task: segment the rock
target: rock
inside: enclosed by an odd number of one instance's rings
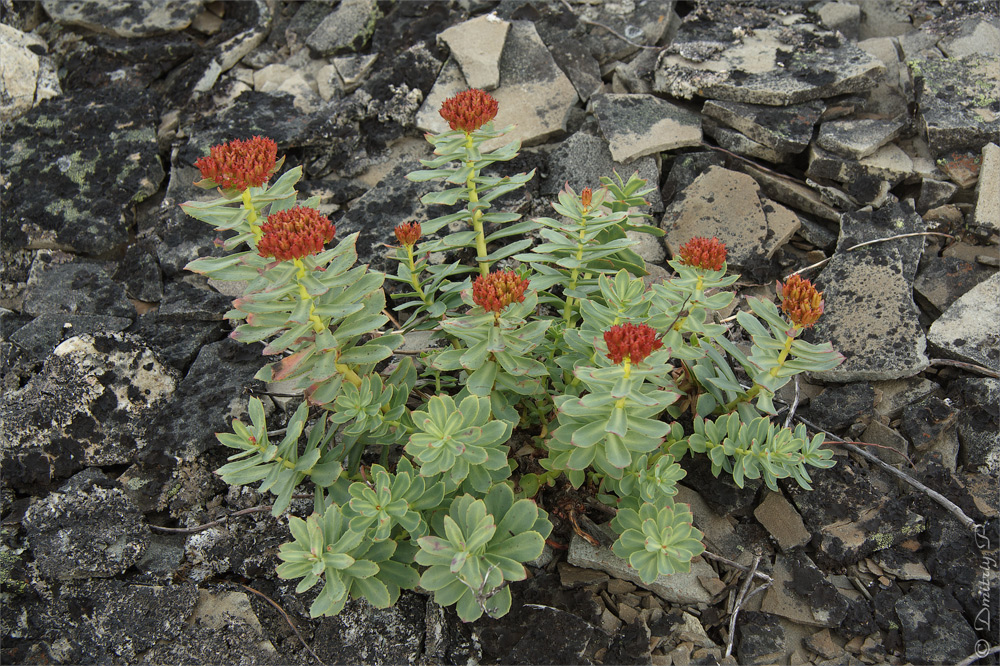
[[[973,220],[975,224],[996,231],[1000,231],[1000,147],[995,143],[989,143],[983,148],[981,165],[977,191],[977,202]]]
[[[928,379],[915,377],[877,382],[872,382],[877,395],[882,394],[875,406],[875,410],[879,417],[889,420],[899,418],[904,407],[930,394],[940,390],[940,386]]]
[[[31,315],[56,314],[104,315],[131,319],[135,317],[135,309],[128,301],[124,290],[120,285],[112,281],[99,263],[77,260],[61,253],[43,253],[38,255],[32,267],[24,297],[24,312]]]
[[[186,371],[202,346],[223,339],[227,332],[218,322],[175,319],[171,321],[161,321],[157,313],[153,311],[140,316],[128,331],[137,334],[163,364],[182,372]]]
[[[185,320],[206,321],[222,321],[226,312],[231,308],[232,299],[228,296],[206,289],[201,289],[187,282],[172,282],[167,285],[161,305],[158,312],[158,319],[162,322],[172,322]]]
[[[963,465],[987,474],[997,475],[1000,470],[1000,407],[1000,380],[989,378],[963,378],[956,382],[958,391],[963,398],[964,405],[958,417],[958,435],[962,445],[960,456]]]
[[[319,105],[320,101],[317,95],[312,89],[302,72],[297,69],[281,64],[272,64],[253,72],[253,86],[256,91],[270,94],[277,93],[286,93],[293,96],[295,108],[304,113],[314,112]]]
[[[798,553],[787,556],[777,555],[772,574],[774,582],[766,591],[760,608],[763,612],[787,618],[796,623],[809,626],[838,627],[847,615],[849,602],[805,554]]]
[[[525,146],[540,143],[565,130],[569,113],[577,101],[577,95],[572,83],[558,67],[539,36],[533,24],[526,21],[513,21],[510,27],[500,61],[500,86],[490,93],[498,101],[499,109],[493,125],[498,128],[516,125],[510,133],[484,143],[483,149],[488,151],[518,139]],[[448,126],[438,112],[443,102],[448,98],[469,87],[457,64],[451,61],[444,68],[417,114],[416,123],[420,129],[436,133],[446,131]]]
[[[866,119],[852,120],[838,120],[826,122],[821,125],[816,145],[831,152],[856,159],[861,159],[873,154],[880,148],[900,135],[905,127],[903,117],[893,120]]]
[[[147,303],[156,303],[161,301],[163,297],[163,285],[160,267],[154,250],[149,244],[131,244],[127,249],[124,257],[112,277],[116,281],[123,283],[128,297]]]
[[[693,524],[704,533],[706,542],[710,545],[712,551],[743,564],[748,564],[753,560],[750,554],[745,548],[728,519],[711,508],[699,493],[684,485],[678,483],[675,501],[689,505],[693,516]]]
[[[205,63],[197,74],[197,79],[191,84],[191,92],[197,94],[206,93],[212,90],[222,73],[229,71],[246,56],[251,55],[256,48],[265,42],[271,30],[273,19],[271,5],[265,0],[253,0],[241,6],[245,29],[219,44],[211,58],[204,58],[197,64]]]
[[[933,585],[919,582],[913,585],[908,594],[894,604],[901,625],[906,659],[912,663],[956,663],[973,652],[976,636],[972,629],[962,616],[960,607],[951,594]]]
[[[1000,331],[996,326],[1000,313],[1000,273],[993,276],[974,287],[951,305],[931,326],[927,338],[929,343],[947,357],[985,366],[1000,372]]]
[[[42,371],[21,390],[2,399],[6,417],[2,424],[4,455],[3,470],[8,482],[18,485],[47,484],[57,478],[65,477],[88,465],[115,465],[128,463],[159,436],[154,431],[147,439],[142,423],[165,404],[177,386],[176,373],[163,367],[137,337],[128,334],[116,333],[73,337],[59,344],[46,361]]]
[[[792,154],[779,152],[767,146],[750,139],[742,133],[722,125],[709,118],[702,118],[702,128],[705,134],[714,138],[720,147],[740,155],[761,159],[775,163],[783,163],[790,160]]]
[[[717,237],[726,244],[728,264],[735,270],[759,265],[763,259],[770,259],[778,249],[787,242],[799,227],[799,219],[793,212],[763,197],[755,181],[749,176],[717,167],[711,167],[680,194],[665,212],[660,225],[666,233],[665,242],[672,255],[676,255],[681,245],[693,237]]]
[[[876,445],[870,451],[884,461],[892,465],[898,465],[905,464],[909,441],[895,430],[881,423],[876,419],[872,419],[859,441]]]
[[[230,421],[244,415],[247,401],[243,391],[263,364],[259,345],[246,345],[227,339],[201,347],[195,360],[169,402],[153,416],[138,424],[143,430],[143,436],[156,439],[155,455],[162,453],[185,460],[191,460],[218,443],[213,432],[230,432]]]
[[[677,573],[667,576],[659,576],[652,584],[646,584],[641,581],[636,571],[624,560],[618,557],[608,548],[595,547],[574,533],[570,543],[567,561],[575,566],[605,571],[613,577],[629,581],[653,592],[666,601],[679,604],[707,603],[713,596],[698,582],[698,576],[717,577],[715,571],[704,560],[699,558],[691,562],[691,570],[687,573]],[[612,530],[606,529],[608,536],[612,538],[618,538]]]
[[[875,37],[858,42],[858,47],[880,60],[887,69],[877,87],[862,94],[863,102],[857,109],[867,118],[890,121],[911,116],[914,103],[913,88],[908,67],[900,60],[900,50],[899,39],[892,37]]]
[[[576,40],[559,39],[554,42],[549,40],[543,34],[542,36],[555,62],[572,83],[580,99],[585,103],[595,94],[602,91],[603,85],[600,66],[597,61],[587,49]]]
[[[835,642],[829,629],[823,629],[810,637],[804,641],[804,646],[811,651],[823,658],[829,660],[838,658],[844,654],[844,649]]]
[[[765,9],[703,4],[685,16],[672,43],[659,58],[655,75],[654,91],[689,99],[695,95],[730,101],[777,106],[795,104],[819,98],[872,89],[885,69],[881,62],[834,33],[817,28],[801,15],[785,16],[779,26]],[[746,25],[755,25],[754,30],[746,30]]]
[[[912,580],[931,581],[931,575],[917,556],[904,548],[896,547],[876,553],[875,559],[879,567],[885,572],[901,580]]]
[[[697,456],[684,457],[679,463],[686,472],[685,483],[688,487],[700,488],[693,508],[704,502],[720,517],[748,514],[757,503],[757,495],[763,485],[761,479],[746,479],[742,487],[738,486],[730,475],[713,475],[711,462],[708,456]]]
[[[378,54],[358,54],[333,58],[332,65],[343,84],[345,92],[351,92],[364,82],[365,77],[371,73],[378,58]],[[330,95],[324,98],[330,100]]]
[[[571,589],[609,582],[609,577],[607,573],[590,569],[582,568],[574,566],[566,562],[559,562],[557,566],[561,584],[565,587]]]
[[[461,68],[466,81],[470,87],[488,91],[496,88],[500,82],[499,62],[510,23],[492,14],[486,14],[451,27],[439,34],[438,39],[446,44]]]
[[[203,9],[203,0],[139,0],[121,5],[110,5],[99,0],[43,0],[42,4],[46,12],[53,21],[61,25],[76,26],[125,38],[139,38],[184,30]]]
[[[329,13],[308,37],[306,43],[316,55],[324,57],[346,51],[358,51],[367,43],[375,28],[376,23],[382,15],[375,0],[343,0],[333,12]]]
[[[845,362],[836,368],[815,375],[823,380],[841,382],[881,380],[912,376],[927,367],[929,362],[924,353],[926,341],[912,297],[912,289],[902,253],[896,248],[883,243],[877,249],[867,246],[852,252],[837,252],[815,281],[824,296],[826,310],[817,323],[809,339],[813,341],[830,341],[834,349],[845,356]]]
[[[124,215],[127,205],[140,202],[156,191],[163,177],[155,128],[155,104],[150,93],[111,87],[100,90],[75,92],[59,98],[44,101],[13,122],[5,133],[5,165],[7,185],[0,194],[3,246],[7,248],[59,248],[83,254],[101,255],[121,251],[128,241],[128,225]]]
[[[772,664],[781,662],[785,657],[786,644],[785,632],[776,616],[765,613],[753,611],[744,611],[740,614],[737,626],[736,652],[739,664],[754,665]]]
[[[959,59],[971,55],[981,54],[1000,55],[1000,28],[988,21],[970,17],[969,19],[963,20],[958,28],[952,30],[939,41],[938,46],[948,58]]]
[[[543,195],[554,198],[567,183],[578,193],[585,187],[598,188],[602,177],[613,177],[613,172],[617,172],[625,181],[633,172],[647,181],[647,187],[655,187],[647,197],[650,212],[662,212],[664,208],[662,196],[656,185],[660,179],[660,173],[655,156],[641,157],[627,165],[614,161],[607,142],[601,137],[582,129],[567,138],[549,155],[549,176],[542,182],[541,191]]]
[[[875,391],[871,384],[863,382],[830,387],[809,401],[809,405],[801,411],[806,418],[827,430],[841,430],[858,421],[870,419],[874,408]]]
[[[781,153],[800,153],[808,147],[812,139],[814,126],[818,122],[826,107],[822,101],[814,101],[802,104],[778,107],[717,100],[707,100],[702,110],[703,114],[717,119],[742,133],[754,141]]]
[[[966,189],[973,188],[977,184],[981,167],[981,157],[978,151],[964,150],[966,151],[953,151],[938,159],[937,163],[943,173],[961,188]]]
[[[499,645],[506,650],[498,662],[507,664],[570,663],[583,663],[583,657],[591,643],[600,632],[584,619],[563,610],[541,604],[531,606],[523,605],[497,621],[483,621],[490,634],[497,635]]]
[[[794,548],[805,545],[810,540],[812,535],[806,530],[801,517],[792,505],[779,493],[769,492],[754,512],[754,516],[770,533],[774,537],[782,551],[786,552]]]
[[[921,182],[921,187],[919,196],[917,200],[916,211],[922,214],[929,210],[950,202],[955,193],[958,191],[958,187],[953,183],[945,181],[935,180],[931,178],[924,178]]]
[[[683,153],[675,156],[671,161],[667,177],[661,189],[661,193],[665,201],[671,201],[711,166],[725,167],[725,159],[715,151],[700,151],[692,153]]]
[[[613,635],[608,649],[603,658],[610,664],[650,664],[650,631],[644,622],[633,620],[625,623],[625,628],[617,632]],[[621,610],[628,609],[628,606],[620,606]],[[567,663],[580,663],[578,660]],[[521,662],[525,663],[539,663],[537,662]],[[629,609],[634,614],[634,609]]]
[[[32,363],[42,363],[60,343],[69,338],[79,335],[88,334],[117,333],[125,330],[133,323],[130,318],[99,315],[53,314],[41,314],[30,322],[19,328],[9,335],[9,340],[19,347]]]
[[[913,161],[904,151],[894,144],[888,144],[878,149],[871,155],[858,160],[838,156],[813,145],[809,152],[810,160],[806,175],[812,178],[825,178],[851,184],[862,179],[869,181],[887,181],[893,186],[901,182],[913,172]],[[876,197],[853,185],[848,188],[848,193],[861,203],[870,203],[876,201]],[[873,183],[863,182],[864,187],[871,188]]]
[[[49,75],[48,71],[52,66],[48,57],[38,55],[47,51],[47,44],[36,35],[22,32],[10,26],[0,24],[0,59],[5,63],[0,73],[0,120],[6,123],[20,116],[37,102],[62,94],[57,77],[53,85],[46,82],[40,87],[40,77]]]
[[[928,311],[933,315],[938,316],[971,289],[988,278],[995,272],[977,263],[972,263],[956,257],[941,257],[933,254],[923,256],[914,284],[915,293],[924,299],[929,306]]]
[[[999,100],[996,91],[1000,83],[1000,55],[976,54],[960,58],[945,58],[931,59],[921,56],[908,61],[915,82],[919,124],[934,155],[941,156],[950,151],[963,150],[979,151],[987,142],[994,141],[1000,129],[1000,115],[992,108]]]
[[[621,94],[601,94],[592,96],[593,111],[599,122],[603,134],[608,141],[614,161],[629,162],[639,157],[683,147],[700,145],[702,139],[700,119],[696,114],[651,95]]]
[[[828,2],[819,7],[818,14],[825,27],[833,31],[839,31],[847,40],[857,40],[859,35],[861,18],[861,10],[857,5],[844,2]]]
[[[122,573],[140,559],[149,539],[149,531],[139,513],[118,486],[99,471],[88,470],[75,476],[56,492],[50,494],[43,500],[35,501],[26,513],[23,522],[28,540],[40,573],[47,578],[62,580],[111,577]]]
[[[818,548],[820,559],[838,566],[849,564],[875,552],[892,546],[924,530],[924,517],[906,509],[906,502],[898,499],[887,499],[861,512],[857,519],[850,521],[843,521],[826,525],[820,531]]]
[[[747,164],[743,164],[739,167],[741,171],[751,176],[758,184],[763,192],[769,197],[793,208],[839,224],[840,220],[840,213],[828,204],[813,190],[797,182]]]

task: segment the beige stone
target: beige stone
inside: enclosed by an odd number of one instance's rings
[[[974,218],[975,225],[987,227],[995,231],[1000,231],[1000,146],[994,143],[989,143],[983,149],[979,180],[977,188],[977,200]]]
[[[469,86],[489,91],[498,87],[500,83],[499,62],[510,26],[509,22],[490,14],[480,16],[449,28],[438,36],[439,41],[446,43],[460,67]]]
[[[770,533],[777,541],[782,550],[786,551],[804,545],[810,540],[811,536],[806,528],[800,515],[782,494],[768,491],[767,495],[763,502],[755,509],[754,514],[757,519]]]
[[[18,117],[34,105],[38,77],[40,70],[40,58],[27,47],[36,44],[37,38],[0,23],[0,119],[5,121]]]

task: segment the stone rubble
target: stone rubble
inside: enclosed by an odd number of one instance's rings
[[[836,467],[810,470],[812,492],[780,479],[778,493],[752,478],[740,486],[699,457],[680,460],[687,474],[675,500],[689,505],[709,551],[773,577],[772,587],[748,601],[737,621],[733,656],[724,659],[731,606],[746,573],[706,556],[646,589],[626,563],[559,524],[528,580],[512,585],[515,609],[504,618],[464,625],[421,593],[404,592],[397,606],[382,610],[354,601],[336,618],[308,620],[308,598],[274,576],[275,554],[288,529],[263,513],[187,536],[150,530],[166,520],[187,528],[269,501],[249,488],[230,492],[213,473],[228,455],[213,436],[244,414],[261,350],[226,340],[231,285],[207,283],[182,271],[191,259],[219,253],[214,229],[186,217],[176,204],[215,195],[193,187],[195,161],[216,143],[262,133],[305,170],[299,191],[316,197],[342,234],[360,231],[360,261],[382,271],[393,226],[443,214],[417,201],[432,186],[404,180],[430,152],[420,132],[444,130],[440,102],[466,87],[488,88],[501,104],[496,126],[515,126],[486,149],[516,140],[526,147],[499,175],[537,170],[527,188],[494,204],[529,217],[546,215],[561,188],[597,187],[600,176],[640,174],[654,188],[643,211],[667,236],[635,238],[654,282],[687,238],[714,235],[728,243],[730,267],[743,273],[739,295],[773,296],[774,281],[800,270],[824,292],[825,313],[806,339],[831,342],[847,361],[835,370],[802,377],[798,415],[846,439],[872,444],[872,453],[946,495],[980,524],[996,521],[1000,451],[1000,314],[1000,22],[994,2],[924,3],[877,0],[813,3],[519,2],[380,3],[375,0],[109,3],[46,0],[4,4],[0,26],[0,102],[5,170],[0,174],[2,489],[3,535],[0,551],[5,663],[304,663],[312,658],[272,607],[237,581],[275,598],[325,663],[522,663],[765,664],[954,663],[992,635],[976,620],[985,600],[976,585],[997,583],[974,536],[928,498],[834,447]],[[290,403],[277,397],[265,403],[278,416]]]

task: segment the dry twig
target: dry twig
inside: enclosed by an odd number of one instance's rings
[[[293,630],[295,634],[304,647],[321,666],[326,666],[325,664],[304,640],[297,628],[283,608],[269,597],[263,593],[246,585],[241,584],[241,587],[253,593],[258,595],[264,599],[280,612],[286,621]]]
[[[1000,645],[997,645],[984,652],[977,651],[977,652],[969,656],[956,664],[956,666],[970,666],[974,663],[991,655],[1000,654]]]
[[[744,583],[737,598],[730,618],[729,627],[729,634],[724,658],[731,656],[735,634],[735,626],[738,615],[743,605],[749,598],[748,591],[751,585],[758,566],[760,562],[761,556],[755,556],[751,567]],[[753,591],[756,593],[770,585],[770,583],[766,583]]]
[[[930,360],[931,365],[953,366],[964,369],[991,377],[1000,379],[1000,374],[986,367],[974,364],[955,360],[935,358]]]
[[[749,572],[751,568],[729,559],[706,550],[701,553],[702,556],[712,560],[714,560],[744,572]],[[755,572],[754,575],[762,580],[769,586],[774,580],[768,575],[761,572]]]
[[[165,533],[178,534],[191,534],[200,532],[225,523],[230,519],[235,517],[268,511],[272,509],[274,505],[261,505],[237,511],[226,515],[221,518],[211,522],[187,528],[173,528],[154,525],[147,525],[151,530]],[[310,494],[297,494],[292,496],[295,499],[308,499],[314,497]]]

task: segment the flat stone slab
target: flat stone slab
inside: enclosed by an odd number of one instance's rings
[[[640,94],[608,94],[593,95],[591,101],[602,132],[608,141],[614,160],[620,162],[628,162],[640,157],[678,148],[700,145],[702,138],[700,117],[696,114],[652,95]]]
[[[751,139],[777,151],[788,153],[799,153],[806,149],[812,140],[813,130],[826,108],[826,104],[820,100],[791,106],[777,107],[718,100],[709,100],[703,105],[702,114],[712,117],[741,132]]]
[[[651,591],[667,601],[679,604],[707,603],[713,596],[701,583],[698,578],[717,579],[718,575],[712,567],[700,557],[692,561],[689,573],[677,573],[667,576],[660,575],[652,584],[643,583],[636,570],[629,565],[627,561],[614,554],[610,548],[594,546],[574,533],[569,546],[567,561],[574,566],[603,571],[616,578],[628,581]],[[618,538],[614,532],[608,528],[607,532],[610,537]]]
[[[782,494],[769,491],[764,499],[754,511],[755,518],[767,529],[783,551],[787,551],[806,544],[811,539],[811,535],[805,527],[801,516]]]
[[[928,340],[932,346],[948,357],[985,366],[1000,373],[1000,304],[1000,272],[971,289],[954,303],[929,327]]]
[[[822,123],[817,140],[817,145],[828,151],[851,158],[860,159],[873,154],[880,148],[900,135],[906,125],[904,117],[893,120],[867,119],[836,120]]]
[[[68,256],[57,253],[50,254],[42,252],[32,265],[24,297],[23,309],[25,313],[34,316],[49,314],[105,315],[133,319],[136,315],[135,307],[127,300],[125,289],[110,278],[105,269],[98,263],[81,260],[67,261]]]
[[[883,146],[870,155],[860,159],[845,157],[826,151],[814,144],[810,149],[810,162],[805,174],[811,178],[824,178],[844,183],[855,182],[863,178],[885,181],[893,185],[898,184],[913,173],[913,161],[907,153],[893,143]]]
[[[331,13],[326,16],[306,39],[306,44],[320,56],[328,56],[336,53],[359,50],[369,39],[381,14],[375,0],[343,0]]]
[[[748,175],[718,167],[711,167],[681,192],[665,212],[660,225],[666,233],[665,242],[672,255],[676,255],[682,245],[694,237],[717,237],[726,244],[728,264],[736,268],[757,264],[770,257],[791,238],[800,225],[799,219],[793,212],[763,196],[757,183]]]
[[[787,618],[800,624],[822,627],[837,627],[846,617],[849,604],[847,598],[837,592],[833,585],[806,555],[799,553],[786,556],[780,554],[776,556],[772,575],[775,581],[767,590],[761,604],[761,611]]]
[[[844,252],[861,243],[878,240],[877,244],[862,247],[849,252],[861,251],[866,247],[876,250],[879,246],[895,248],[900,252],[903,262],[906,280],[913,280],[922,257],[926,240],[926,236],[913,236],[883,240],[900,235],[927,232],[929,225],[915,211],[910,201],[901,202],[894,200],[880,208],[873,210],[860,210],[843,214],[841,221],[841,229],[837,245],[837,251]]]
[[[49,16],[58,24],[83,27],[97,32],[108,33],[119,37],[132,38],[149,36],[184,30],[204,8],[203,0],[133,0],[121,3],[98,0],[43,0],[42,5]]]
[[[438,35],[438,40],[446,44],[461,68],[466,81],[470,87],[489,91],[494,89],[499,85],[500,79],[499,62],[510,23],[491,14],[480,16],[449,28]]]
[[[913,287],[939,314],[945,311],[959,298],[978,284],[992,275],[995,271],[979,264],[967,261],[958,257],[941,257],[934,255],[922,259]]]
[[[496,128],[515,126],[510,133],[485,143],[482,149],[489,151],[515,140],[520,140],[523,146],[536,144],[564,131],[570,110],[578,100],[574,86],[558,66],[539,36],[532,22],[513,21],[509,30],[500,62],[500,86],[490,93],[499,103],[498,115],[493,121]],[[445,100],[470,87],[453,57],[445,65],[416,115],[416,126],[425,131],[438,133],[449,130],[447,123],[438,112]]]
[[[930,365],[925,353],[926,340],[919,318],[919,310],[913,301],[911,280],[907,278],[903,253],[894,247],[867,246],[851,252],[836,252],[815,282],[824,295],[825,311],[810,335],[812,342],[831,341],[833,349],[845,356],[845,362],[833,370],[815,374],[821,381],[844,382],[894,379],[913,376]]]
[[[659,58],[654,76],[654,91],[689,99],[695,95],[731,101],[782,106],[840,94],[866,91],[876,87],[885,68],[882,62],[835,33],[817,27],[801,14],[790,14],[779,17],[759,8],[705,2],[685,16],[672,43]]]
[[[704,133],[715,139],[719,146],[729,151],[752,158],[762,159],[774,163],[783,163],[789,161],[793,155],[790,153],[777,151],[770,147],[755,141],[739,131],[726,126],[711,118],[702,118],[702,128]]]
[[[977,200],[974,218],[974,223],[1000,232],[1000,147],[995,143],[990,143],[985,146],[982,153],[982,160],[980,168],[980,175],[977,187]]]
[[[1000,135],[1000,112],[996,109],[1000,100],[1000,56],[976,54],[957,59],[948,58],[930,59],[919,57],[908,62],[915,84],[919,126],[926,136],[932,155],[938,157],[950,151],[963,150],[980,151],[983,145]]]
[[[781,177],[773,172],[767,171],[748,164],[742,164],[740,169],[752,177],[768,197],[797,209],[835,223],[840,223],[840,213],[834,208],[825,202],[816,191],[792,179]]]

